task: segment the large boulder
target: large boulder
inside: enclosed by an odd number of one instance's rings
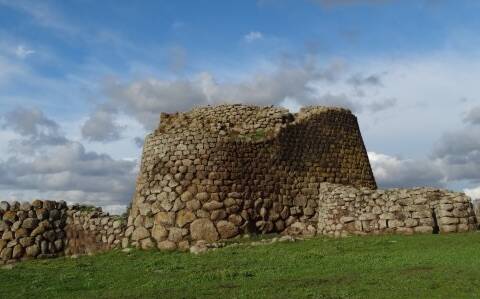
[[[38,226],[39,222],[39,220],[34,218],[28,218],[24,220],[22,224],[22,227],[26,229],[32,229]]]
[[[182,227],[189,223],[190,223],[195,220],[196,217],[195,214],[190,211],[186,210],[182,210],[180,211],[179,211],[176,218],[176,222],[179,227]]]
[[[16,259],[20,258],[23,254],[23,247],[19,244],[18,244],[14,246],[12,254],[12,258]]]
[[[148,230],[146,228],[142,227],[139,227],[135,229],[132,234],[131,239],[135,241],[141,240],[146,238],[150,236],[150,234]]]
[[[231,238],[237,235],[238,235],[238,230],[236,226],[232,223],[231,222],[222,220],[217,223],[217,229],[222,239],[226,239]]]
[[[191,238],[194,240],[204,240],[208,242],[212,242],[218,240],[219,236],[217,231],[214,225],[210,220],[205,218],[201,218],[196,220],[192,222],[190,226],[190,230]]]
[[[30,257],[34,257],[38,255],[40,253],[40,249],[38,245],[35,244],[26,248],[26,255]]]
[[[152,237],[158,242],[163,240],[168,236],[168,232],[163,225],[159,224],[155,224],[152,230]]]
[[[171,241],[167,240],[160,242],[157,244],[157,248],[161,250],[170,251],[172,251],[176,249],[177,247],[175,243]]]

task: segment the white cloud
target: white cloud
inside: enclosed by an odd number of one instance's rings
[[[383,188],[389,187],[407,187],[430,186],[434,186],[441,187],[445,185],[443,169],[436,161],[422,160],[404,159],[397,157],[391,156],[374,152],[368,152],[368,154],[374,175],[378,185]]]
[[[464,118],[464,122],[469,123],[475,125],[480,125],[480,106],[476,106],[472,108],[466,113],[466,114]]]
[[[330,105],[346,107],[358,112],[365,108],[371,111],[377,112],[395,105],[397,101],[391,100],[368,100],[359,101],[344,91],[349,89],[357,88],[357,82],[352,87],[352,83],[344,82],[345,90],[337,90],[333,93],[329,87],[346,75],[343,64],[335,60],[324,66],[320,64],[316,58],[307,55],[299,58],[286,59],[276,63],[266,70],[256,70],[237,81],[220,81],[212,74],[208,72],[198,73],[190,78],[174,79],[166,79],[150,78],[128,82],[110,81],[106,87],[106,94],[108,101],[104,104],[116,108],[120,112],[131,116],[150,130],[158,126],[160,112],[172,112],[188,110],[194,106],[211,104],[232,103],[243,103],[261,105],[281,105],[286,100],[301,106],[310,105]]]
[[[32,49],[30,49],[23,45],[18,45],[15,51],[15,53],[19,58],[24,59],[33,54],[37,52]]]
[[[25,200],[30,200],[35,197],[81,202],[88,202],[102,207],[113,206],[123,206],[130,202],[135,186],[135,177],[138,170],[138,160],[114,159],[109,155],[86,149],[82,143],[67,138],[62,132],[60,125],[48,117],[39,109],[19,107],[6,114],[3,118],[4,124],[0,137],[9,143],[10,147],[0,159],[0,195],[10,199],[21,198]],[[14,151],[12,146],[16,146]]]
[[[244,40],[248,43],[250,43],[259,40],[263,39],[263,34],[261,32],[255,31],[251,31],[253,32],[250,32],[244,36]]]
[[[480,186],[473,188],[465,188],[464,191],[466,194],[474,200],[476,200],[474,199],[480,200]]]
[[[125,129],[125,127],[118,124],[115,120],[113,116],[114,111],[112,111],[105,107],[100,108],[95,110],[85,122],[82,126],[81,133],[82,133],[82,137],[90,141],[107,142],[115,141],[121,139],[121,131]]]

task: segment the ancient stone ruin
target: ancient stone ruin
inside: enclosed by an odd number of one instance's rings
[[[222,105],[215,107],[196,108],[186,113],[162,114],[158,128],[146,137],[136,190],[128,217],[111,216],[98,209],[75,205],[69,207],[64,202],[42,201],[37,200],[30,203],[0,202],[0,263],[11,263],[19,260],[88,253],[132,246],[144,249],[157,248],[164,250],[188,250],[203,244],[253,233],[257,234],[274,233],[308,236],[319,235],[338,236],[395,233],[403,234],[464,232],[477,229],[477,222],[471,201],[465,194],[432,188],[378,190],[372,172],[356,118],[349,110],[338,108],[308,107],[295,114],[277,107],[263,107],[240,105]]]
[[[379,233],[449,232],[475,230],[475,220],[469,199],[464,195],[446,191],[425,189],[381,191],[377,189],[356,118],[349,110],[339,108],[309,107],[294,115],[281,108],[238,105],[222,105],[223,106],[197,108],[187,113],[162,114],[159,127],[146,138],[140,172],[126,233],[133,245],[144,248],[156,246],[161,249],[186,249],[200,239],[208,242],[231,238],[243,233],[274,233],[312,235],[319,234],[336,235]]]
[[[9,203],[4,201],[0,203],[0,264],[37,258],[46,258],[77,254],[87,254],[114,248],[120,248],[124,239],[125,225],[125,220],[118,216],[111,216],[102,212],[100,208],[95,208],[77,205],[69,206],[64,202],[34,200],[31,204],[27,202],[22,203],[16,202]]]

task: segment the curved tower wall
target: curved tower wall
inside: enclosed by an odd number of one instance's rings
[[[186,113],[162,114],[160,126],[146,138],[136,191],[128,221],[127,237],[140,247],[157,246],[162,249],[187,248],[196,240],[214,241],[221,238],[230,238],[244,232],[281,232],[299,223],[313,234],[315,230],[318,213],[319,183],[328,182],[375,189],[376,185],[356,118],[349,110],[339,108],[311,107],[303,109],[295,115],[282,108],[236,105],[221,105],[223,106],[198,108]]]

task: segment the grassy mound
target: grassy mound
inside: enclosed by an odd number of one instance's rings
[[[202,298],[401,298],[469,298],[480,297],[480,233],[469,234],[353,237],[342,239],[318,238],[301,242],[225,248],[197,256],[185,253],[177,253],[134,251],[127,253],[117,251],[93,256],[32,261],[18,264],[12,269],[0,269],[0,297],[5,298]]]

